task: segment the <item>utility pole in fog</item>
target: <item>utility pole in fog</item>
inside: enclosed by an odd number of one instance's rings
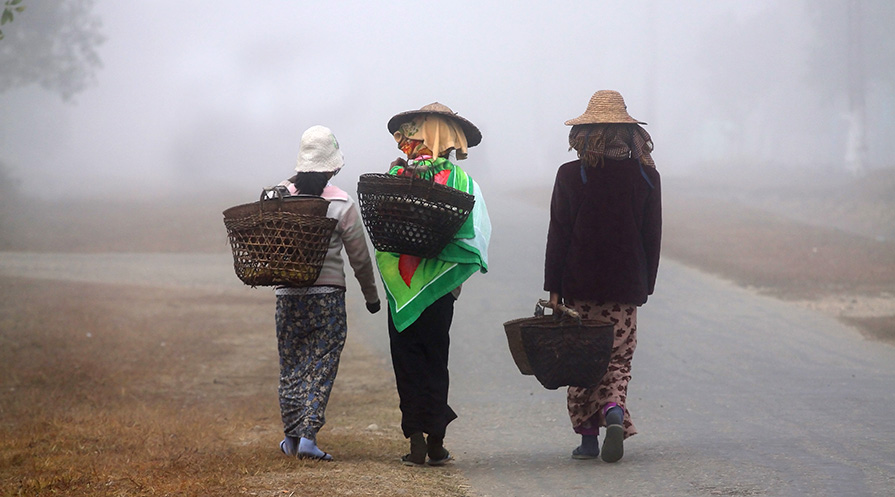
[[[847,9],[847,57],[848,113],[848,130],[845,159],[847,171],[856,176],[863,174],[865,169],[867,156],[866,135],[865,79],[864,74],[862,38],[862,20],[860,0],[848,0]]]

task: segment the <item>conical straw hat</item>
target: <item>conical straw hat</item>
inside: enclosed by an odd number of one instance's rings
[[[480,144],[482,137],[481,133],[477,127],[469,121],[451,110],[448,106],[437,102],[433,102],[417,110],[408,111],[400,113],[392,117],[388,123],[388,129],[390,133],[394,134],[403,123],[413,120],[416,116],[424,114],[435,114],[444,115],[455,120],[463,131],[465,135],[468,148]]]
[[[631,117],[626,110],[626,105],[622,96],[619,92],[611,90],[602,90],[596,92],[591,98],[585,111],[582,115],[576,118],[566,121],[564,125],[573,125],[609,123],[623,123],[646,124]]]

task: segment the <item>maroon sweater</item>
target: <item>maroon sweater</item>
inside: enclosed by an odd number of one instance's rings
[[[557,173],[552,198],[546,253],[544,290],[557,293],[563,297],[640,305],[653,293],[659,260],[661,233],[661,207],[660,176],[654,167],[640,165],[635,159],[618,161],[606,160],[604,167],[585,167],[587,182],[583,181],[581,164],[578,160],[561,165]]]

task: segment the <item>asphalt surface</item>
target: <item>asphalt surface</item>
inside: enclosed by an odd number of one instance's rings
[[[624,458],[616,464],[570,459],[571,450],[579,443],[566,414],[565,389],[547,391],[533,377],[520,375],[512,360],[501,323],[532,314],[536,299],[547,297],[541,289],[547,213],[521,202],[509,201],[489,206],[495,226],[489,274],[476,274],[466,284],[456,305],[451,348],[451,404],[460,416],[449,428],[446,443],[475,493],[485,496],[633,495],[641,496],[895,496],[895,347],[870,341],[832,318],[763,296],[666,259],[662,261],[656,293],[638,312],[638,343],[629,390],[629,406],[639,434],[626,441]],[[371,334],[367,338],[386,354],[387,344],[381,335]],[[358,332],[369,327],[359,323]]]
[[[638,313],[638,343],[629,390],[629,407],[640,434],[626,441],[624,458],[618,464],[572,460],[569,455],[578,442],[566,415],[564,390],[546,391],[533,377],[521,375],[512,362],[501,323],[530,314],[541,290],[547,212],[509,199],[489,207],[495,224],[489,274],[476,274],[465,286],[455,309],[451,355],[451,404],[460,416],[449,428],[446,444],[456,457],[454,465],[469,481],[474,493],[484,496],[600,495],[663,496],[893,496],[895,487],[895,348],[863,339],[858,332],[820,314],[762,296],[668,260],[662,260],[656,293]],[[6,275],[227,289],[241,288],[227,254],[37,254],[0,252],[0,272]],[[383,314],[351,313],[350,332],[381,353],[388,354]],[[349,302],[361,302],[357,288],[350,287]]]

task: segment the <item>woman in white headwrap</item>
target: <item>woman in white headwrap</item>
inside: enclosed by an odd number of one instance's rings
[[[361,218],[354,202],[347,193],[328,181],[344,166],[344,159],[335,136],[327,127],[317,125],[310,128],[303,133],[294,176],[278,185],[289,194],[317,195],[329,200],[327,216],[338,220],[319,276],[311,287],[277,287],[276,326],[280,367],[279,401],[285,437],[279,446],[283,453],[301,458],[331,460],[332,456],[317,447],[316,435],[325,422],[325,412],[347,335],[345,300],[346,282],[342,252],[343,247],[360,286],[369,312],[376,313],[380,306],[371,257],[368,248]]]

